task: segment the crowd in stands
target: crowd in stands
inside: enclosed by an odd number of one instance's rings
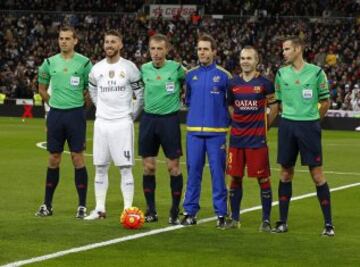
[[[360,12],[360,5],[359,1],[349,0],[321,0],[317,1],[309,0],[275,0],[271,1],[261,0],[247,0],[243,1],[233,0],[155,0],[147,2],[162,4],[195,4],[204,6],[206,14],[240,15],[245,16],[257,14],[261,13],[265,15],[282,16],[357,16]]]
[[[28,0],[5,0],[0,2],[0,9],[5,10],[30,10],[57,11],[96,12],[135,12],[144,5],[151,4],[191,4],[204,7],[205,14],[243,15],[241,16],[253,15],[257,13],[261,13],[265,15],[283,16],[357,16],[360,12],[360,3],[356,0],[321,0],[317,1],[309,0],[275,0],[271,1],[261,0],[247,0],[243,1],[235,0],[125,0],[121,1],[103,0],[89,0],[85,1],[69,0],[58,1],[38,0],[31,1],[31,6]]]
[[[144,5],[146,1],[142,0],[124,0],[120,1],[106,0],[88,0],[84,1],[70,0],[55,1],[43,0],[37,0],[31,1],[30,6],[28,0],[5,0],[0,2],[0,10],[23,10],[46,11],[59,11],[94,12],[135,12]]]
[[[170,57],[184,64],[189,69],[197,64],[195,47],[197,36],[203,32],[212,34],[218,41],[218,47],[217,63],[234,73],[239,73],[238,59],[241,48],[245,45],[253,45],[258,48],[261,56],[261,63],[258,69],[272,80],[277,70],[283,63],[281,45],[281,37],[296,34],[307,40],[305,56],[308,61],[323,67],[328,76],[331,88],[332,109],[360,110],[360,95],[359,91],[360,79],[360,26],[355,19],[313,18],[303,18],[259,15],[250,17],[236,17],[217,19],[207,16],[200,17],[196,14],[188,20],[178,16],[170,20],[166,20],[162,18],[149,19],[143,13],[131,14],[120,14],[114,13],[105,15],[89,13],[50,14],[31,12],[19,13],[0,13],[0,44],[2,48],[0,55],[0,91],[12,98],[31,98],[37,87],[37,68],[45,58],[58,52],[57,35],[59,26],[63,24],[69,24],[77,28],[80,41],[77,50],[92,59],[93,63],[97,62],[103,57],[102,44],[103,35],[106,29],[117,28],[124,34],[124,48],[122,52],[123,57],[133,60],[138,66],[148,60],[147,41],[149,36],[157,32],[163,33],[168,35],[173,45]],[[102,3],[107,1],[88,1]],[[253,1],[261,3],[269,1]],[[40,0],[34,2],[45,2]]]

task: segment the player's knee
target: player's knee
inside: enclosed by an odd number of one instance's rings
[[[180,166],[173,165],[175,166],[168,166],[168,171],[171,176],[176,176],[180,175],[181,171]]]
[[[316,185],[316,186],[320,186],[326,183],[326,180],[325,176],[320,168],[310,168],[311,175],[313,180]]]
[[[72,152],[71,155],[72,160],[73,164],[74,167],[77,168],[83,168],[85,165],[84,157],[82,153],[78,153]]]
[[[52,168],[58,168],[60,166],[61,158],[61,154],[59,153],[51,153],[49,156],[49,167]]]
[[[282,166],[281,170],[280,179],[283,182],[291,182],[293,178],[294,172],[294,167],[290,167]]]
[[[241,177],[236,176],[232,176],[231,179],[230,189],[232,189],[241,188],[242,186],[242,182],[243,178]]]
[[[96,175],[95,176],[95,182],[100,181],[101,181],[105,178],[103,177],[107,177],[107,176],[109,165],[97,165],[95,168]]]
[[[132,168],[130,167],[119,167],[120,173],[122,177],[132,177]]]
[[[181,175],[180,174],[181,172],[179,159],[168,159],[167,164],[168,171],[170,175],[175,176]]]
[[[269,177],[265,178],[258,178],[258,181],[260,188],[264,190],[267,189],[271,188],[271,184],[270,179]]]
[[[144,162],[143,166],[144,170],[144,174],[147,175],[155,175],[156,170],[156,166],[155,163],[149,162]]]
[[[134,181],[133,175],[132,172],[132,168],[130,167],[120,167],[121,180],[122,184],[129,185],[133,185]]]

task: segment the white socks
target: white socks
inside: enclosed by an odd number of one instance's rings
[[[99,166],[95,166],[96,171],[94,187],[95,189],[96,206],[95,210],[104,212],[106,211],[105,206],[106,197],[108,186],[108,171],[109,165],[97,165]]]
[[[95,191],[96,205],[95,210],[105,212],[106,210],[105,205],[107,192],[109,183],[108,178],[108,173],[109,165],[97,165],[95,167],[96,171],[94,187]],[[132,166],[128,166],[126,167],[118,167],[120,172],[121,176],[120,188],[123,196],[124,205],[124,209],[131,207],[133,202],[134,192],[134,180],[132,172]]]
[[[132,167],[130,166],[126,166],[128,167],[119,167],[120,172],[121,176],[121,189],[123,197],[124,203],[124,209],[131,207],[132,207],[134,192],[134,180],[132,172]]]

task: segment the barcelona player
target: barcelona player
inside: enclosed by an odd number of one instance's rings
[[[262,207],[262,222],[260,226],[260,231],[271,232],[270,216],[272,201],[272,193],[270,179],[270,171],[267,142],[266,137],[267,130],[277,115],[277,102],[274,97],[274,86],[269,80],[260,75],[256,69],[259,62],[259,56],[257,50],[251,46],[245,46],[240,53],[240,64],[242,71],[240,75],[234,78],[228,93],[228,98],[229,108],[232,115],[232,120],[230,140],[230,146],[228,155],[227,172],[231,177],[230,193],[231,221],[229,227],[240,227],[240,208],[243,192],[243,179],[245,166],[247,166],[247,172],[248,176],[257,178],[260,188],[260,192]]]

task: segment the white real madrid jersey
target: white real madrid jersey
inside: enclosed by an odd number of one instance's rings
[[[96,118],[109,119],[131,118],[133,110],[132,99],[133,101],[133,90],[137,90],[141,88],[140,72],[134,63],[121,57],[117,63],[109,64],[106,59],[104,59],[94,65],[89,75],[89,88],[91,97],[96,106]]]

